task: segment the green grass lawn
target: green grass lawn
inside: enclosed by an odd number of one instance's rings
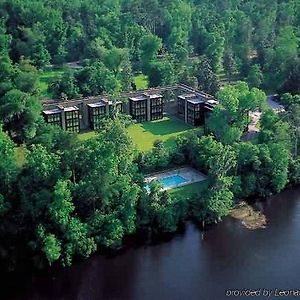
[[[128,129],[128,132],[137,146],[138,149],[142,151],[147,151],[151,150],[153,146],[153,142],[156,140],[162,140],[167,148],[171,148],[175,145],[175,141],[177,137],[187,132],[195,130],[200,130],[191,127],[186,124],[182,121],[174,117],[166,117],[161,120],[130,125]]]
[[[78,137],[79,141],[85,141],[89,139],[94,138],[96,136],[96,132],[94,131],[86,131],[88,132],[83,132],[78,134]]]
[[[203,182],[199,182],[188,185],[174,189],[167,191],[170,193],[171,197],[177,198],[178,197],[183,197],[187,198],[195,194],[199,194],[205,190],[206,188],[207,190],[207,181],[201,181]]]
[[[49,94],[48,87],[49,85],[52,80],[61,77],[64,72],[64,68],[57,68],[53,69],[50,69],[42,71],[41,72],[39,78],[39,88],[41,92],[41,97],[45,99],[49,99],[53,97],[52,96],[50,92]]]
[[[147,89],[149,85],[148,78],[146,75],[140,74],[141,75],[136,75],[134,78],[134,82],[138,91],[139,90]]]

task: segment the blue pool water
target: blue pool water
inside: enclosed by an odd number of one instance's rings
[[[171,176],[165,177],[158,180],[161,184],[163,188],[168,188],[168,189],[177,187],[179,185],[183,183],[185,183],[189,181],[183,177],[179,175],[173,175]],[[150,192],[150,187],[148,183],[145,187],[146,190],[149,194]]]
[[[163,186],[165,188],[171,188],[183,183],[187,182],[187,180],[181,176],[179,175],[175,175],[167,177],[166,177],[159,180],[159,181]]]

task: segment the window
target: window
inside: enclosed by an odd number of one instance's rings
[[[134,101],[131,100],[130,103],[130,112],[132,117],[138,122],[143,122],[147,120],[147,104],[146,100]]]
[[[191,103],[188,102],[187,107],[187,122],[192,125],[194,125],[195,117],[195,106]]]
[[[185,100],[178,98],[178,116],[182,118],[186,117],[185,116]]]
[[[115,104],[110,104],[109,107],[109,114],[111,115],[115,112],[117,112],[122,113],[123,109],[123,107],[122,103],[117,103]]]
[[[61,119],[61,113],[52,113],[54,114],[45,115],[45,119],[48,124],[55,125],[60,127],[62,126]]]
[[[106,107],[104,104],[103,106],[95,107],[89,107],[89,118],[91,129],[96,130],[100,129],[101,125],[101,120],[106,114]]]
[[[154,98],[156,99],[151,99],[151,111],[150,109],[151,115],[151,120],[157,120],[163,118],[163,103],[162,98]]]
[[[73,132],[79,132],[80,130],[80,124],[79,115],[79,111],[75,110],[77,111],[69,111],[65,112],[65,122],[66,130]]]

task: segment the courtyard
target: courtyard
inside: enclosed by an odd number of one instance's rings
[[[172,116],[168,116],[160,120],[133,124],[128,127],[128,132],[137,147],[139,151],[148,151],[152,149],[154,141],[159,140],[163,141],[165,147],[170,148],[175,147],[176,138],[189,132],[195,131],[199,129],[186,124],[178,118]]]

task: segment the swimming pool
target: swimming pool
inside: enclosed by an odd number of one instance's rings
[[[175,187],[179,185],[187,182],[187,180],[183,177],[179,175],[173,175],[171,176],[170,176],[159,179],[159,181],[165,189],[166,188],[170,188]]]
[[[177,187],[177,186],[188,182],[188,180],[183,177],[179,175],[173,175],[171,176],[163,177],[157,180],[162,186],[163,189],[166,190],[171,189]],[[145,187],[148,193],[150,193],[150,187],[148,183]]]
[[[150,183],[154,181],[159,182],[162,186],[162,190],[166,190],[173,189],[179,187],[206,180],[206,176],[194,169],[189,167],[181,167],[181,168],[170,170],[164,171],[160,173],[156,173],[145,176],[145,188],[149,194],[150,192]]]

